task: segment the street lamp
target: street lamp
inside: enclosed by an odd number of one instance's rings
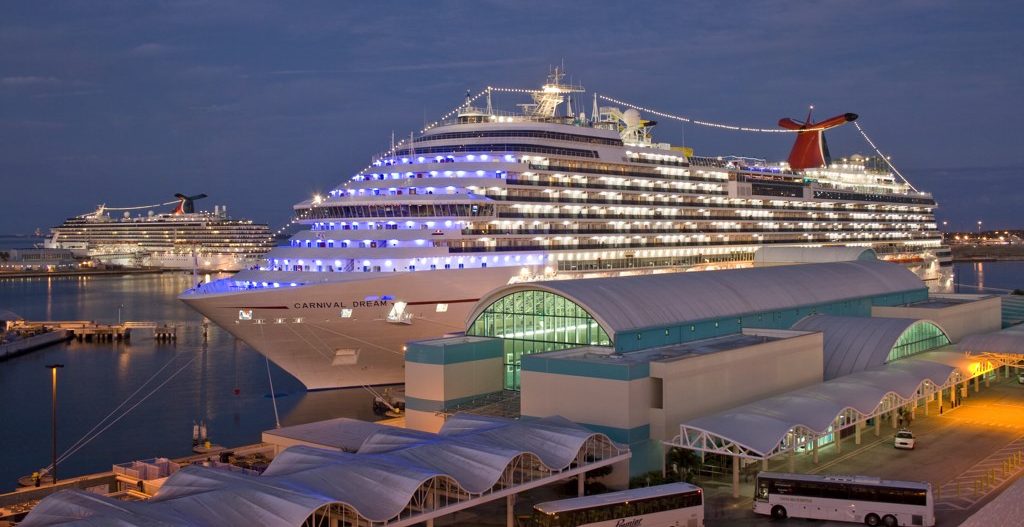
[[[978,230],[979,235],[980,235],[982,226],[982,220],[978,220],[977,222]]]
[[[51,364],[45,366],[52,371],[52,410],[51,414],[52,422],[52,463],[51,472],[53,485],[57,485],[57,450],[56,443],[57,439],[56,424],[57,392],[57,369],[65,366],[62,364]]]

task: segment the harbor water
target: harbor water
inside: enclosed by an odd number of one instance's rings
[[[50,463],[50,373],[44,366],[53,363],[65,364],[58,377],[58,454],[63,453],[120,405],[133,410],[58,465],[61,478],[109,469],[115,463],[158,456],[177,457],[190,455],[193,423],[205,419],[213,442],[227,447],[258,442],[262,431],[276,426],[270,383],[272,379],[281,424],[286,426],[335,417],[373,419],[371,394],[362,388],[307,392],[296,379],[269,363],[263,357],[216,326],[210,326],[207,340],[202,337],[202,317],[177,300],[176,295],[191,284],[190,274],[161,274],[30,279],[0,279],[0,309],[9,309],[29,320],[92,320],[103,322],[122,320],[151,321],[188,324],[173,343],[141,338],[125,342],[92,343],[72,341],[0,362],[0,421],[4,430],[0,446],[0,492],[14,488],[16,479]],[[981,286],[997,294],[1024,287],[1024,262],[957,263],[956,272],[959,292],[974,293]],[[150,397],[143,398],[164,382]]]
[[[131,412],[57,466],[61,478],[109,469],[115,463],[158,456],[179,457],[191,454],[193,421],[205,420],[213,443],[230,447],[259,441],[261,431],[276,427],[267,363],[263,357],[212,324],[204,341],[200,316],[175,298],[190,285],[190,274],[162,274],[36,279],[0,279],[0,309],[8,309],[29,320],[91,320],[117,323],[119,307],[122,320],[186,323],[175,342],[163,342],[148,338],[134,338],[126,342],[67,342],[0,362],[0,421],[4,429],[0,445],[0,492],[14,489],[16,479],[49,464],[51,456],[51,376],[46,364],[59,363],[66,366],[58,372],[58,457],[126,400],[123,410],[137,404]],[[307,392],[297,380],[271,363],[269,367],[281,423],[285,426],[339,416],[373,419],[372,396],[362,388],[313,392]],[[142,398],[166,382],[148,398]]]

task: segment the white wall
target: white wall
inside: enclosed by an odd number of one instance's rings
[[[946,331],[947,335],[953,343],[958,343],[964,336],[987,333],[1001,330],[1001,300],[998,296],[962,295],[938,295],[932,294],[931,298],[977,299],[972,302],[957,304],[948,307],[934,308],[906,306],[872,306],[872,316],[886,318],[899,318],[924,319],[933,321]]]
[[[745,329],[744,334],[786,335],[790,337],[745,347],[708,354],[661,361],[651,363],[651,377],[662,379],[662,409],[650,409],[651,438],[667,441],[679,433],[679,425],[684,421],[818,383],[823,381],[822,334]]]

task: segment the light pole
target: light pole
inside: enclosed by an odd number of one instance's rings
[[[982,220],[978,220],[977,223],[979,236],[980,236],[982,227]]]
[[[57,475],[57,448],[56,444],[57,440],[56,423],[57,393],[57,369],[65,366],[62,364],[51,364],[45,366],[52,371],[52,409],[51,416],[52,420],[51,424],[52,430],[52,462],[51,473],[53,486],[58,483]]]

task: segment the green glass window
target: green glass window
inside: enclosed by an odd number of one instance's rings
[[[901,335],[890,351],[886,363],[927,351],[941,346],[950,345],[950,340],[939,327],[931,323],[922,321],[913,324]]]
[[[543,291],[519,291],[500,298],[484,309],[470,325],[468,335],[501,338],[505,340],[505,388],[518,390],[522,355],[545,351],[552,351],[586,345],[611,346],[612,342],[607,333],[581,306],[559,295]]]

